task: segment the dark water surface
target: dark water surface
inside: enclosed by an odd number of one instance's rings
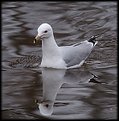
[[[3,2],[2,5],[2,119],[42,119],[46,118],[55,119],[117,119],[117,3],[115,2]],[[52,25],[57,43],[60,45],[69,45],[78,42],[82,41],[89,38],[94,35],[99,35],[99,41],[89,57],[81,68],[77,69],[67,70],[43,69],[33,66],[36,62],[40,63],[41,59],[41,43],[33,44],[33,40],[37,33],[38,26],[45,22],[47,22]],[[91,74],[93,73],[95,77]]]

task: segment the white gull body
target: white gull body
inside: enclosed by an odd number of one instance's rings
[[[94,47],[97,43],[97,41],[95,41],[95,37],[94,36],[92,37],[88,40],[83,41],[79,43],[74,44],[70,46],[61,46],[59,47],[56,42],[54,38],[52,27],[47,23],[44,23],[40,25],[38,29],[38,35],[36,37],[34,42],[38,40],[42,40],[42,60],[40,66],[41,67],[53,68],[62,69],[67,69],[80,67],[84,62],[91,52]]]

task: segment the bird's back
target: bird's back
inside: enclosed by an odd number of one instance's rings
[[[79,64],[83,61],[85,61],[85,60],[89,55],[91,52],[93,48],[93,44],[86,41],[82,41],[84,42],[74,44],[74,45],[69,46],[65,46],[61,47],[60,48],[63,58],[65,61],[67,65],[67,67],[75,66],[75,65]]]

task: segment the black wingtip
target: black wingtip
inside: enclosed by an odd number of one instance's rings
[[[88,42],[92,42],[93,44],[94,45],[96,41],[96,36],[92,36],[88,41]]]

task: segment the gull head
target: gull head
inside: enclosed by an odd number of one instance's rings
[[[38,103],[38,107],[41,114],[45,116],[50,116],[53,112],[53,104],[55,104],[51,101],[43,101],[45,102]]]
[[[47,23],[44,23],[39,26],[37,32],[38,30],[38,33],[36,37],[35,38],[34,42],[35,44],[37,40],[42,40],[50,38],[52,35],[53,37],[53,31],[51,26]]]

